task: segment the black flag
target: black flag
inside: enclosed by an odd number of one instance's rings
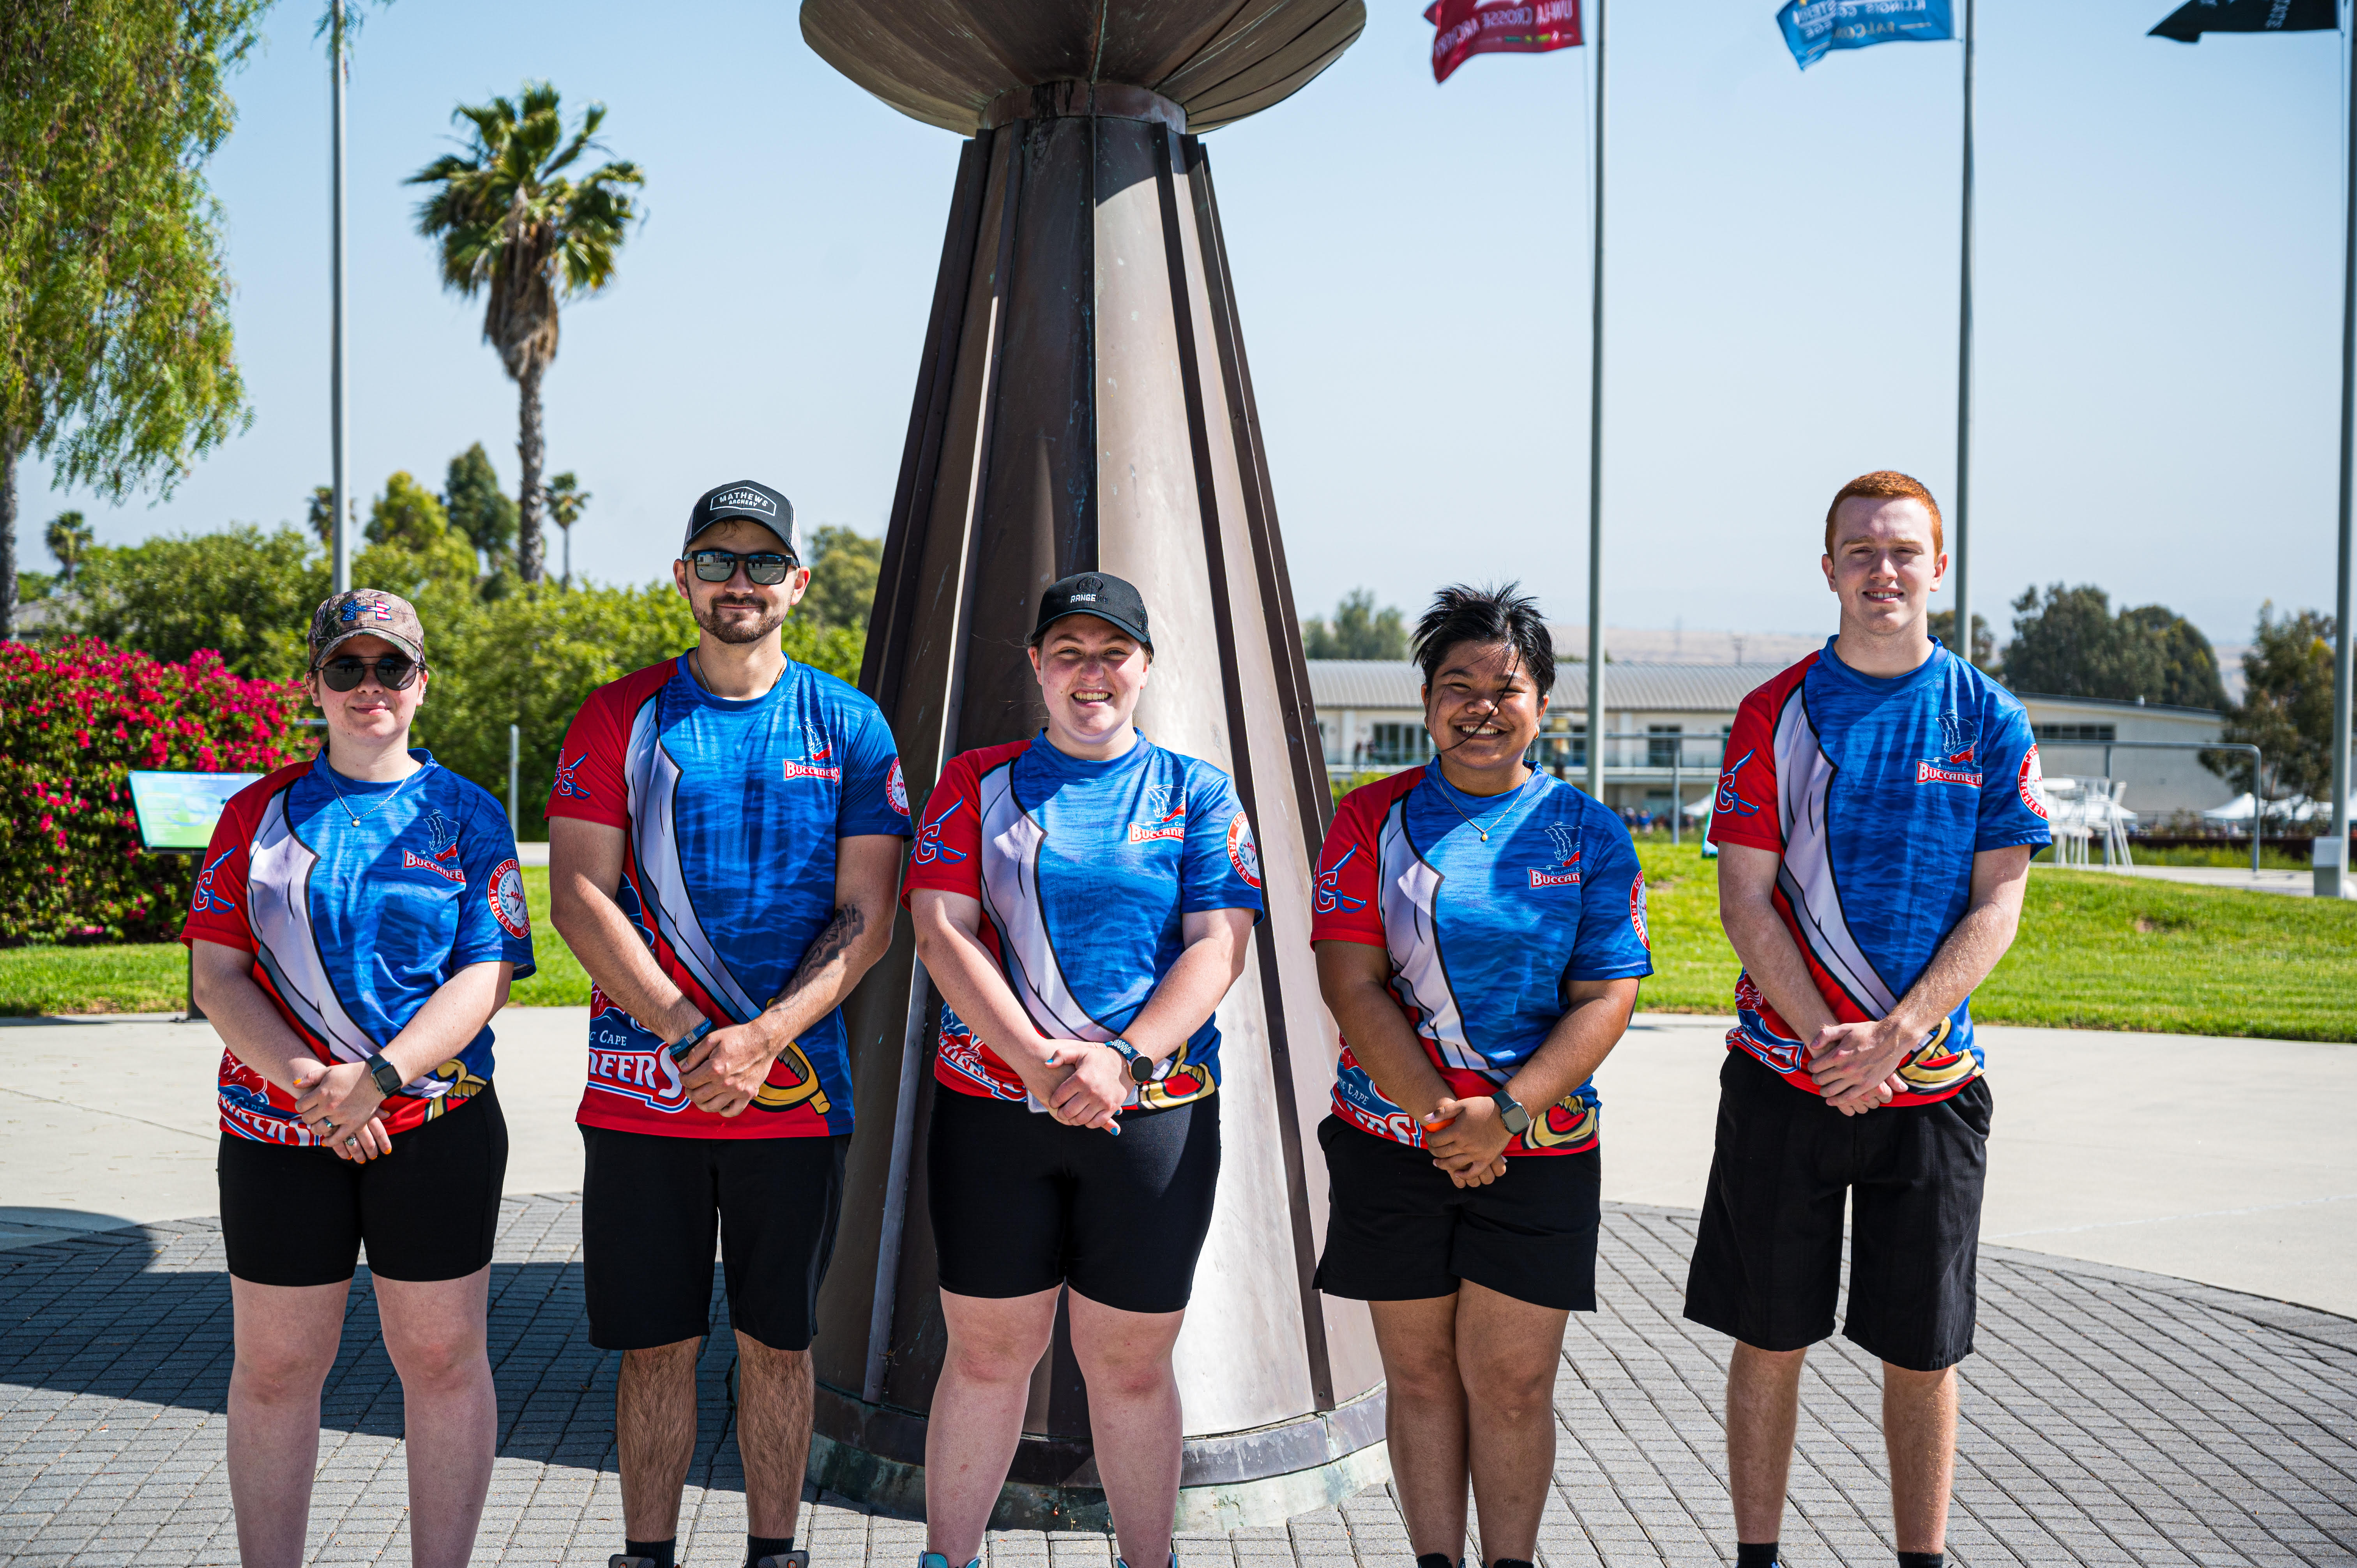
[[[2338,30],[2337,0],[2190,0],[2151,29],[2148,35],[2194,44],[2204,32],[2244,32]]]

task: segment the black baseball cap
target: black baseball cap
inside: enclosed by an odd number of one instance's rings
[[[1049,586],[1042,595],[1039,613],[1030,642],[1038,646],[1053,622],[1073,614],[1091,614],[1125,631],[1150,650],[1153,645],[1146,606],[1137,589],[1125,580],[1104,573],[1090,572],[1066,576]]]
[[[747,480],[726,484],[705,492],[693,507],[681,552],[684,555],[701,533],[725,519],[744,518],[763,525],[775,534],[798,564],[804,558],[791,504],[780,492],[754,481]]]

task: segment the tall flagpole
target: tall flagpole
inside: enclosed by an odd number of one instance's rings
[[[1965,0],[1963,42],[1963,144],[1958,374],[1955,479],[1949,527],[1953,591],[1954,651],[1969,664],[1973,659],[1968,540],[1973,345],[1974,207],[1975,0]]]
[[[2357,467],[2357,7],[2353,7],[2343,34],[2350,59],[2349,96],[2343,111],[2347,124],[2342,376],[2340,443],[2338,561],[2331,737],[2332,830],[2336,845],[2334,865],[2315,875],[2315,893],[2339,897],[2346,886],[2350,818],[2352,676],[2352,467]]]
[[[1590,518],[1588,575],[1587,789],[1592,799],[1602,801],[1604,771],[1604,640],[1601,583],[1602,561],[1601,498],[1603,438],[1606,75],[1606,0],[1596,0],[1593,45],[1596,84],[1594,147],[1591,370]]]
[[[347,391],[345,285],[346,217],[345,212],[345,162],[344,0],[331,0],[332,177],[331,181],[331,474],[332,483],[331,574],[333,592],[341,593],[351,587],[351,555],[348,527],[346,394]]]

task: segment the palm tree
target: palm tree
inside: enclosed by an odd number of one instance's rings
[[[644,183],[639,169],[625,160],[607,163],[576,180],[563,172],[598,144],[593,139],[607,113],[601,103],[589,104],[578,130],[566,136],[556,90],[546,82],[526,83],[519,98],[457,109],[453,117],[472,124],[471,145],[436,159],[406,182],[438,187],[417,209],[417,231],[439,242],[443,284],[464,297],[488,295],[482,336],[500,351],[506,373],[518,383],[520,404],[519,569],[525,583],[538,582],[544,575],[541,378],[558,348],[558,307],[563,301],[594,295],[610,282],[629,223],[638,216],[630,188]]]
[[[564,585],[570,588],[570,529],[578,520],[593,494],[579,488],[576,475],[570,470],[554,477],[547,484],[545,497],[551,520],[563,532],[565,542]]]
[[[65,584],[71,585],[79,564],[87,555],[93,541],[93,531],[79,510],[61,512],[47,525],[45,542],[48,549],[59,564]]]

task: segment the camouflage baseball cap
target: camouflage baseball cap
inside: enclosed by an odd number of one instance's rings
[[[309,634],[311,662],[316,666],[343,642],[362,635],[381,637],[421,664],[425,663],[423,626],[414,607],[405,599],[380,589],[352,589],[325,600],[313,614]]]

